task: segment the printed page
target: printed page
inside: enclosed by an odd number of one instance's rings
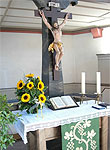
[[[60,97],[55,97],[50,99],[52,100],[50,101],[53,101],[57,108],[62,108],[67,106],[65,104]]]
[[[57,109],[57,107],[53,100],[54,99],[50,99],[51,104],[53,105],[54,109]]]
[[[61,96],[62,101],[66,104],[67,107],[72,106],[77,106],[77,105],[74,101],[70,96]]]

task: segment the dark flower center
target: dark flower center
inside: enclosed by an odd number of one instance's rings
[[[21,83],[20,82],[19,87],[22,87],[23,84]]]
[[[28,97],[26,96],[24,96],[25,101]]]
[[[42,88],[42,86],[43,85],[39,84],[39,88]]]
[[[41,98],[42,102],[44,100],[42,96]]]
[[[29,87],[32,87],[32,84],[29,84]]]

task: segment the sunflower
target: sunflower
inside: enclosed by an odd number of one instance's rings
[[[43,96],[45,94],[43,90],[42,92]]]
[[[38,84],[38,90],[42,91],[44,88],[44,84],[41,80]]]
[[[25,75],[25,77],[32,78],[34,77],[34,74],[29,74]]]
[[[39,100],[41,103],[45,103],[46,99],[45,95],[41,94],[40,93],[38,100],[39,98]]]
[[[29,82],[27,85],[28,90],[29,89],[32,89],[34,87],[34,83],[33,82]]]
[[[30,95],[26,93],[22,95],[21,100],[21,101],[25,103],[29,101],[30,99]]]
[[[36,78],[40,80],[40,77],[39,76]]]
[[[22,89],[24,87],[25,83],[21,80],[17,83],[17,89]]]

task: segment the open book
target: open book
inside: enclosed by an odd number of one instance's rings
[[[69,96],[63,96],[59,97],[56,97],[50,98],[50,101],[52,105],[54,108],[55,109],[65,108],[72,107],[76,107],[79,105]]]

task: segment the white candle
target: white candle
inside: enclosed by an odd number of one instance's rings
[[[95,73],[97,74],[97,94],[101,94],[101,76],[100,72]]]
[[[85,94],[85,72],[82,72],[82,76],[81,89],[81,93],[84,94]]]

